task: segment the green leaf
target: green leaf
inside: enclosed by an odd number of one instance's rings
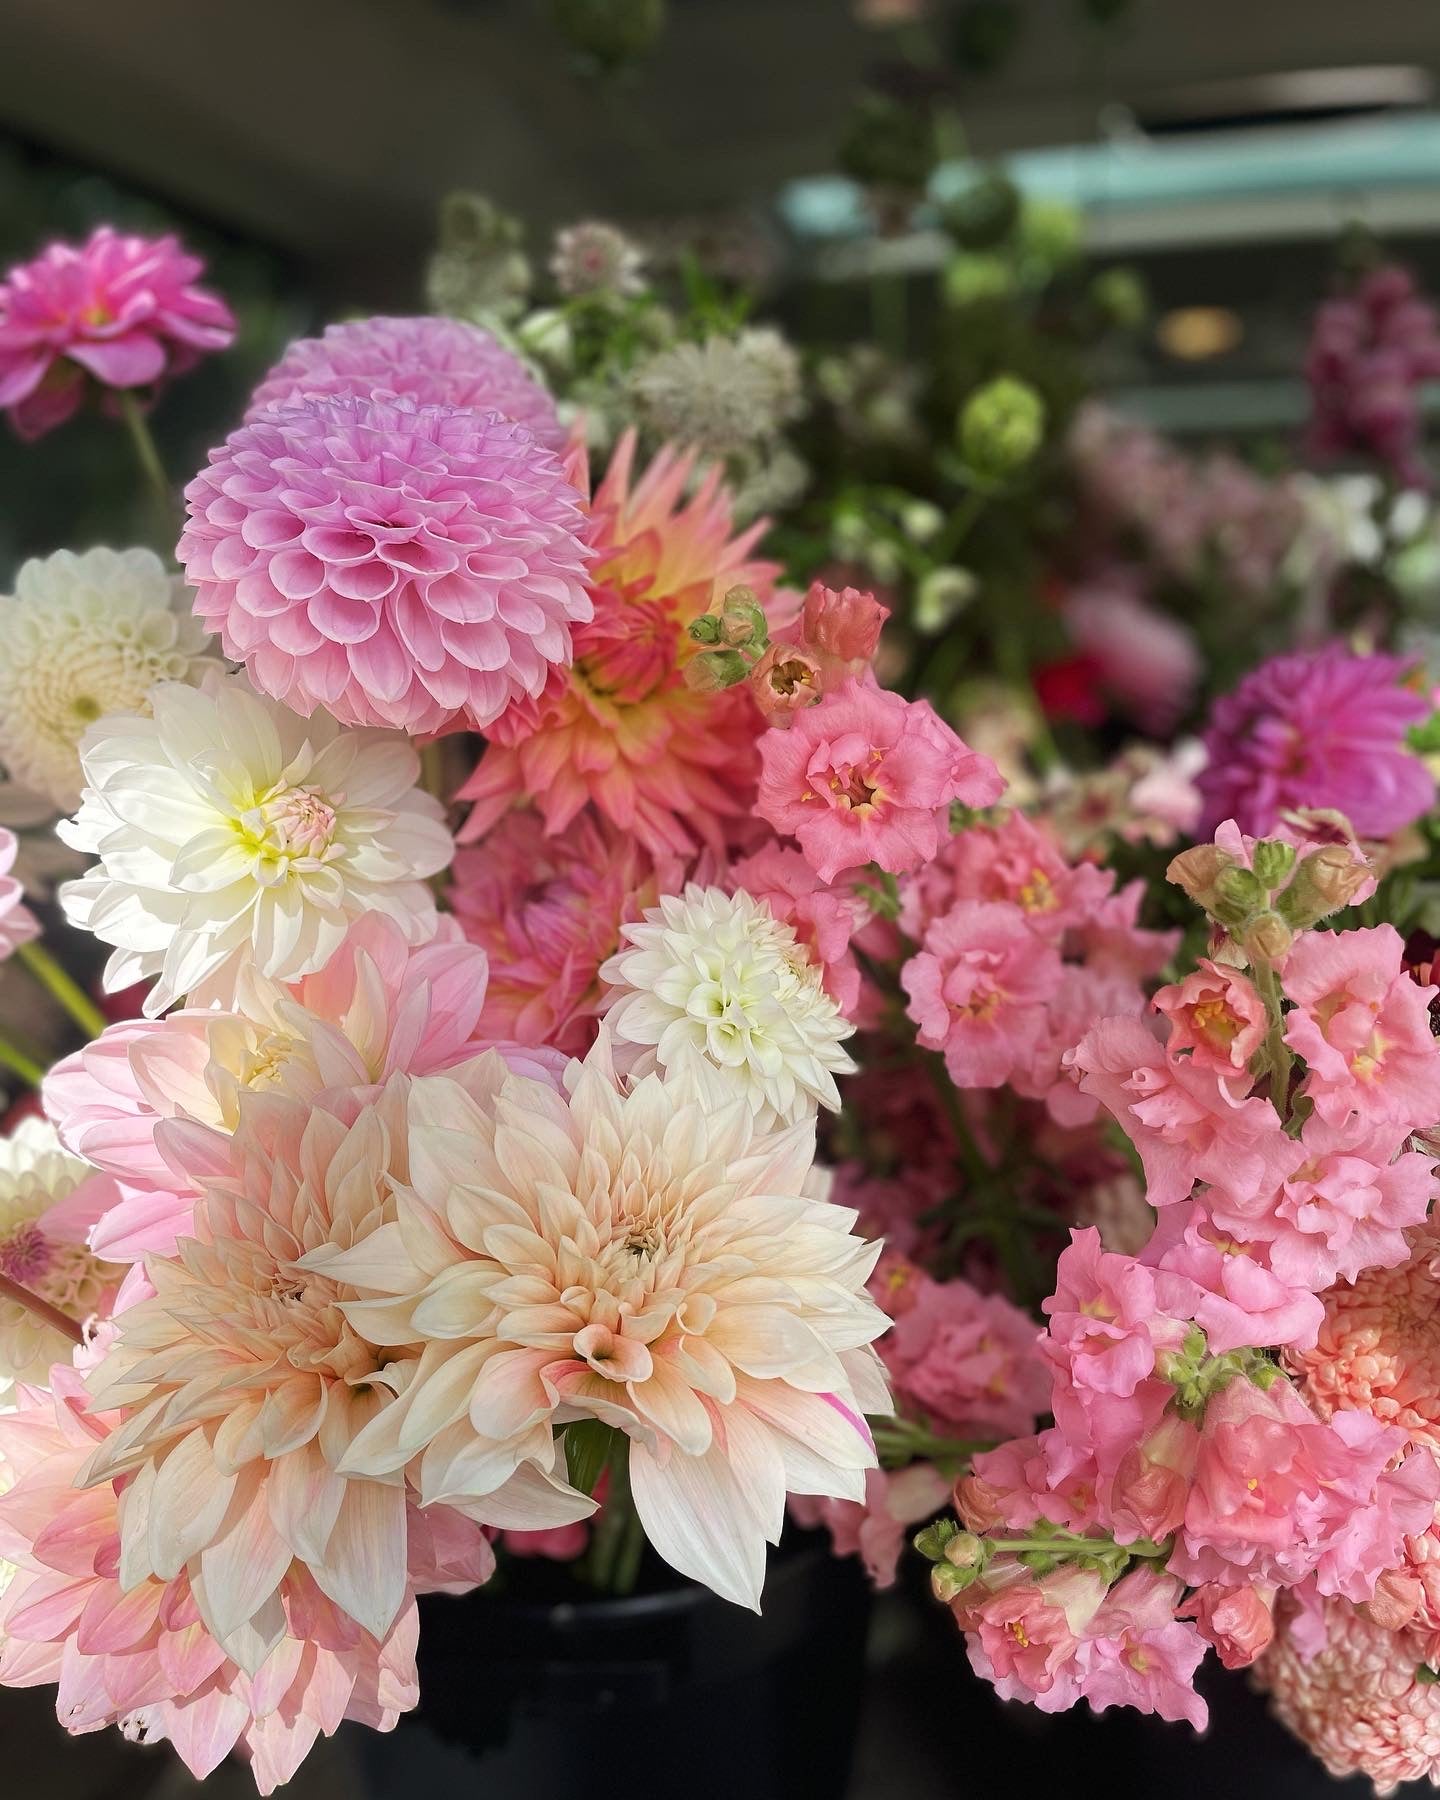
[[[566,1429],[563,1438],[570,1484],[580,1492],[591,1495],[607,1462],[615,1434],[614,1428],[595,1419],[585,1419],[571,1423]]]

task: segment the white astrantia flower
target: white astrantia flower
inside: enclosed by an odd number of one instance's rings
[[[31,1117],[0,1141],[0,1273],[79,1323],[92,1315],[125,1271],[94,1256],[87,1246],[88,1231],[105,1206],[116,1198],[113,1182],[63,1149],[52,1125]],[[70,1360],[72,1345],[63,1333],[17,1301],[0,1295],[0,1390],[15,1381],[46,1385],[51,1363]]]
[[[343,729],[321,710],[304,720],[277,702],[256,696],[241,677],[209,677],[199,690],[167,682],[151,691],[151,715],[103,719],[81,742],[86,786],[77,816],[56,827],[65,842],[100,859],[91,872],[61,888],[61,901],[70,922],[116,947],[104,974],[108,992],[155,979],[144,1009],[152,1017],[188,994],[196,1005],[226,1004],[248,966],[276,981],[293,981],[324,966],[354,919],[372,910],[392,918],[412,945],[433,937],[438,916],[426,878],[448,865],[454,848],[439,802],[418,787],[419,759],[411,742],[398,732]]]
[[[333,1240],[300,1259],[300,1266],[367,1295],[341,1307],[359,1336],[420,1357],[391,1404],[360,1430],[336,1465],[339,1474],[383,1478],[405,1468],[425,1504],[446,1504],[494,1521],[495,1493],[527,1468],[542,1469],[556,1426],[594,1418],[627,1436],[629,1484],[647,1538],[671,1565],[729,1599],[758,1609],[768,1543],[779,1539],[788,1491],[860,1501],[876,1454],[863,1414],[891,1409],[874,1341],[888,1322],[865,1289],[880,1248],[853,1235],[856,1213],[812,1194],[813,1120],[763,1135],[737,1089],[693,1053],[675,1069],[627,1083],[615,1075],[604,1029],[594,1049],[565,1073],[564,1090],[512,1073],[494,1052],[467,1068],[464,1085],[446,1074],[414,1080],[408,1094],[407,1180],[393,1183],[393,1215],[349,1251]]]
[[[59,809],[74,807],[82,788],[79,743],[88,727],[106,714],[139,712],[150,689],[161,680],[192,682],[220,662],[207,652],[212,640],[190,611],[188,588],[150,550],[95,548],[79,556],[66,550],[21,565],[14,595],[0,598],[0,760],[14,782],[44,794]]]
[[[735,893],[690,884],[682,895],[666,895],[637,922],[620,927],[629,944],[604,963],[599,975],[614,990],[605,1016],[621,1065],[635,1072],[669,1068],[687,1051],[697,1051],[736,1084],[762,1129],[813,1115],[819,1104],[836,1111],[841,1104],[834,1076],[852,1071],[855,1065],[840,1045],[855,1030],[823,986],[823,972],[789,926],[776,919],[767,906],[743,890]]]
[[[659,350],[640,363],[629,376],[629,393],[648,432],[657,438],[693,446],[706,455],[721,457],[742,453],[775,436],[804,407],[800,360],[791,345],[771,327],[745,329],[734,340],[715,334],[701,343],[682,343]]]

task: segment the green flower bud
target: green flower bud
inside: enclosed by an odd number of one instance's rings
[[[1344,844],[1321,846],[1301,861],[1290,884],[1277,900],[1277,909],[1288,923],[1298,929],[1307,929],[1321,919],[1351,903],[1372,875],[1368,862],[1358,850]]]
[[[987,251],[1003,243],[1015,227],[1020,214],[1021,196],[1014,183],[1000,172],[987,172],[960,193],[945,201],[941,207],[941,225],[961,250]]]
[[[1221,872],[1215,884],[1217,896],[1227,907],[1249,911],[1264,907],[1268,900],[1268,888],[1254,872],[1236,864]]]
[[[946,1547],[951,1540],[961,1534],[961,1527],[953,1518],[942,1517],[916,1534],[912,1541],[914,1547],[920,1555],[933,1562],[944,1560]]]
[[[917,589],[912,617],[916,629],[923,633],[936,633],[944,629],[973,599],[978,590],[977,578],[968,570],[958,567],[944,566],[933,570],[923,577]]]
[[[974,1582],[974,1574],[960,1570],[942,1561],[933,1567],[931,1573],[931,1587],[935,1598],[943,1604],[949,1605]]]
[[[939,159],[933,120],[924,106],[877,93],[865,94],[853,114],[837,154],[841,170],[866,187],[880,187],[920,196],[926,187]]]
[[[1287,954],[1293,945],[1294,933],[1280,913],[1267,909],[1251,919],[1245,928],[1242,939],[1242,947],[1252,962],[1277,962]]]
[[[695,657],[685,666],[684,677],[687,686],[699,693],[715,692],[731,687],[748,678],[749,665],[739,651],[727,648],[707,652]]]
[[[1015,291],[1016,279],[1012,266],[1002,257],[991,254],[962,253],[952,258],[944,269],[943,290],[946,303],[960,309],[980,302],[1007,299]]]
[[[1128,267],[1115,267],[1103,271],[1095,277],[1090,286],[1090,296],[1095,306],[1106,322],[1122,331],[1133,332],[1143,328],[1149,315],[1150,307],[1149,294],[1143,279],[1137,271]]]
[[[1034,273],[1046,276],[1074,262],[1081,254],[1083,239],[1082,215],[1074,208],[1058,200],[1027,198],[1022,207],[1018,228],[1018,241],[1022,256],[1032,267]]]
[[[944,515],[940,508],[928,501],[916,499],[905,504],[901,512],[900,519],[901,528],[911,541],[920,544],[928,543],[944,525]]]
[[[721,641],[721,622],[717,616],[707,612],[692,620],[687,628],[688,635],[696,643],[707,646],[718,646]]]
[[[768,621],[752,590],[738,584],[725,594],[719,619],[720,641],[730,647],[739,649],[750,648],[758,653],[768,646]]]
[[[1281,885],[1294,865],[1296,855],[1294,847],[1280,840],[1263,840],[1256,845],[1252,859],[1254,872],[1258,880],[1269,890],[1273,890]]]
[[[985,482],[1002,482],[1019,473],[1033,458],[1043,443],[1046,419],[1044,402],[1032,386],[1011,376],[998,376],[973,393],[960,410],[958,434],[962,455],[971,472]]]

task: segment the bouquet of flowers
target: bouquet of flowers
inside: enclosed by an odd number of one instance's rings
[[[1440,1769],[1440,1367],[1433,1228],[1440,1064],[1431,1018],[1431,706],[1416,654],[1304,631],[1212,708],[1205,744],[1078,745],[1096,695],[1163,735],[1185,717],[1204,659],[1153,596],[1165,581],[1215,582],[1222,549],[1271,592],[1284,556],[1244,535],[1259,478],[1213,467],[1198,522],[1149,503],[1180,454],[1091,413],[1063,423],[1023,379],[985,374],[925,480],[826,487],[789,440],[808,408],[840,431],[857,392],[695,280],[683,312],[657,300],[637,247],[607,226],[561,234],[555,306],[519,316],[512,235],[485,264],[475,209],[431,276],[454,316],[353,320],[291,345],[185,492],[173,567],[147,549],[64,551],[24,564],[0,607],[0,860],[0,1053],[13,1093],[0,1164],[0,1684],[55,1684],[61,1724],[167,1740],[197,1776],[239,1749],[268,1795],[346,1718],[387,1730],[416,1702],[417,1596],[473,1590],[516,1554],[574,1559],[578,1580],[623,1593],[646,1558],[753,1609],[789,1511],[889,1584],[912,1537],[981,1677],[1042,1709],[1123,1704],[1204,1726],[1194,1675],[1208,1650],[1256,1675],[1329,1768],[1389,1783]],[[180,245],[103,230],[12,271],[0,291],[0,406],[32,437],[94,403],[128,426],[160,506],[175,505],[145,419],[158,389],[234,336],[234,319]],[[1070,653],[1043,666],[1005,626],[1018,498],[1039,482],[1115,503],[1065,566]],[[1325,322],[1325,431],[1335,437],[1351,326]],[[1149,588],[1082,579],[1150,531]],[[52,906],[53,835],[76,859]],[[973,526],[979,574],[954,561]]]

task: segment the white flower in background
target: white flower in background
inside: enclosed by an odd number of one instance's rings
[[[685,343],[661,350],[640,364],[630,378],[631,395],[650,434],[718,457],[734,455],[775,437],[804,404],[800,364],[794,348],[773,328],[751,328],[732,340],[715,335],[701,344]]]
[[[690,885],[682,896],[667,895],[638,922],[620,928],[629,944],[601,966],[600,977],[615,990],[605,1018],[621,1064],[639,1073],[672,1068],[694,1051],[723,1073],[747,1104],[761,1131],[812,1116],[819,1104],[838,1111],[840,1100],[834,1077],[855,1067],[841,1044],[854,1030],[823,986],[823,971],[792,931],[750,894]]]
[[[87,1233],[104,1208],[116,1198],[113,1182],[63,1150],[52,1126],[32,1117],[0,1142],[0,1273],[79,1323],[94,1313],[126,1271],[97,1259],[86,1247]],[[0,1293],[0,1379],[45,1385],[52,1362],[69,1362],[73,1345],[58,1328],[46,1324],[22,1304]]]
[[[599,294],[632,297],[643,292],[644,255],[640,248],[618,228],[600,221],[584,221],[557,232],[550,268],[561,294],[568,298]]]
[[[437,914],[426,878],[448,865],[454,848],[438,802],[417,787],[420,760],[408,739],[393,731],[345,730],[321,710],[304,720],[277,702],[257,697],[239,677],[211,677],[200,690],[164,683],[151,694],[152,716],[105,719],[86,736],[81,749],[86,785],[78,814],[56,827],[65,842],[100,859],[94,870],[60,890],[70,923],[115,946],[104,975],[108,992],[155,978],[145,1009],[152,1017],[188,994],[197,1005],[226,1004],[248,964],[273,980],[291,982],[324,966],[355,918],[375,910],[394,920],[412,945],[434,936]]]
[[[82,783],[78,744],[88,727],[104,715],[140,711],[151,687],[160,680],[192,682],[219,663],[205,653],[212,640],[190,612],[188,589],[149,550],[96,548],[79,556],[67,550],[23,564],[13,596],[0,598],[0,760],[14,781],[46,795],[58,809],[68,809],[78,801]]]
[[[629,1437],[629,1481],[643,1530],[669,1564],[732,1600],[758,1608],[767,1543],[779,1540],[787,1491],[859,1500],[876,1454],[862,1415],[891,1408],[873,1341],[887,1322],[864,1288],[880,1248],[852,1235],[855,1213],[806,1194],[815,1140],[809,1121],[765,1138],[736,1090],[693,1055],[682,1069],[625,1087],[614,1076],[605,1033],[583,1063],[571,1063],[563,1091],[510,1073],[494,1054],[467,1071],[464,1087],[444,1075],[416,1080],[409,1089],[408,1183],[394,1186],[395,1217],[350,1251],[325,1247],[301,1258],[301,1268],[376,1296],[342,1307],[357,1332],[373,1343],[425,1346],[398,1399],[353,1439],[337,1471],[383,1478],[407,1466],[423,1501],[496,1516],[486,1496],[550,1453],[554,1425],[594,1417]]]

